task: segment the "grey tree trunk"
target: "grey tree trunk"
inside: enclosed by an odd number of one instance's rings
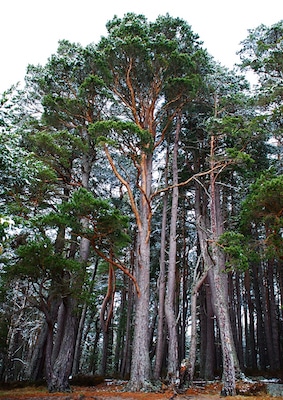
[[[164,333],[165,325],[164,321],[165,311],[165,296],[166,288],[165,267],[166,233],[167,217],[168,195],[166,192],[163,198],[162,224],[161,231],[160,257],[160,261],[159,262],[160,268],[158,280],[158,298],[159,302],[158,307],[158,317],[157,336],[156,353],[154,373],[154,377],[157,381],[160,378],[164,356],[165,335]]]
[[[220,250],[217,244],[217,240],[223,232],[223,226],[224,222],[222,217],[219,187],[216,183],[216,179],[218,178],[217,167],[215,163],[215,157],[216,139],[213,135],[211,138],[210,159],[210,180],[209,184],[210,194],[210,205],[209,210],[205,206],[206,202],[200,195],[200,188],[196,187],[196,208],[197,228],[201,252],[203,259],[205,268],[208,272],[208,276],[212,294],[212,303],[219,327],[222,353],[223,377],[222,375],[223,384],[222,395],[226,396],[231,395],[235,395],[236,389],[236,374],[240,371],[238,358],[237,358],[228,309],[227,275],[224,273],[225,267],[225,256]]]
[[[211,299],[211,290],[209,286],[208,279],[206,279],[205,284],[205,290],[202,292],[205,292],[205,311],[202,313],[203,323],[201,327],[201,334],[203,335],[202,342],[202,347],[201,354],[202,352],[201,363],[201,376],[206,380],[213,380],[215,376],[216,366],[216,361],[215,338],[215,316],[214,312],[212,308]],[[203,324],[205,328],[203,333]]]
[[[132,363],[131,372],[130,387],[132,391],[138,391],[145,388],[150,385],[151,372],[150,369],[149,346],[149,316],[148,312],[149,300],[149,258],[150,254],[149,245],[147,242],[144,232],[140,232],[140,236],[138,242],[139,260],[139,264],[137,267],[136,276],[139,286],[141,294],[136,298],[135,311],[134,336],[133,343]]]
[[[133,285],[131,281],[129,281],[128,288],[128,295],[127,302],[128,300],[127,309],[126,322],[125,343],[124,345],[121,366],[121,376],[124,378],[129,379],[130,374],[131,342],[131,327],[133,311],[134,294],[134,290]]]
[[[29,366],[28,373],[28,379],[32,382],[34,382],[40,379],[43,379],[44,375],[44,365],[45,349],[48,332],[48,325],[46,321],[44,321],[37,339]]]
[[[82,338],[85,319],[86,318],[87,306],[85,302],[80,317],[74,352],[74,359],[72,369],[72,374],[75,375],[79,372],[79,360],[81,352],[81,342]],[[89,189],[89,184],[90,174],[93,161],[93,155],[84,154],[82,157],[81,174],[81,179],[82,187]],[[81,262],[82,264],[82,268],[85,268],[85,265],[89,258],[90,250],[90,243],[88,239],[82,237],[80,243],[79,253]],[[93,290],[92,289],[97,267],[97,262],[93,271],[91,284],[89,291]],[[82,219],[81,223],[84,228],[88,228],[88,219]],[[86,141],[88,140],[88,133],[84,131],[83,135]]]
[[[74,352],[76,338],[77,326],[77,318],[73,311],[75,306],[74,301],[71,297],[67,297],[63,299],[64,315],[64,322],[65,328],[59,352],[54,362],[52,362],[52,368],[49,375],[47,384],[49,392],[70,392],[69,378],[71,374]]]
[[[217,245],[217,241],[219,237],[223,232],[223,226],[224,222],[222,216],[219,188],[216,184],[217,175],[214,171],[214,156],[216,141],[212,135],[211,142],[211,146],[210,199],[210,211],[211,227],[210,225],[211,236],[210,240],[211,246],[211,257],[213,262],[212,267],[208,273],[214,301],[215,311],[217,318],[220,334],[222,354],[223,372],[222,378],[223,382],[222,395],[227,396],[233,396],[236,392],[236,371],[239,371],[239,364],[235,349],[228,309],[227,275],[224,273],[225,269],[225,257]]]
[[[176,272],[177,230],[178,208],[179,189],[178,188],[178,145],[181,126],[180,118],[178,116],[175,137],[172,165],[172,182],[174,186],[172,190],[172,197],[171,216],[170,227],[169,250],[168,271],[167,286],[167,290],[165,298],[165,313],[168,330],[168,356],[167,379],[170,384],[174,386],[179,385],[179,371],[177,325],[175,312],[176,278]]]
[[[194,275],[194,279],[191,292],[191,327],[190,344],[190,348],[188,360],[186,368],[187,368],[187,376],[190,383],[193,380],[195,371],[196,354],[197,348],[197,298],[199,290],[206,278],[207,274],[207,268],[202,273],[198,275],[199,263],[198,261],[195,271]]]
[[[140,295],[136,297],[133,347],[131,373],[130,381],[128,386],[133,391],[145,390],[147,388],[151,388],[151,369],[149,353],[149,312],[150,260],[150,241],[151,219],[151,206],[150,197],[152,181],[152,155],[143,154],[142,167],[141,192],[140,207],[138,221],[137,253],[136,277],[140,292]]]

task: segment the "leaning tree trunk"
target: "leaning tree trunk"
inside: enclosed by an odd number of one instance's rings
[[[28,379],[32,382],[43,379],[44,373],[44,366],[45,348],[47,339],[48,331],[48,325],[46,321],[43,322],[43,323],[40,331],[37,338],[31,359],[28,370]]]

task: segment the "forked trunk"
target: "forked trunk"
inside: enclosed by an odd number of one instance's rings
[[[74,312],[75,307],[74,300],[70,297],[66,297],[63,301],[64,312],[61,317],[64,318],[64,332],[62,336],[61,345],[55,360],[48,359],[47,371],[47,384],[49,392],[70,392],[71,390],[69,380],[72,368],[73,359],[77,328],[77,318]],[[52,342],[51,344],[53,334],[50,328],[48,339],[48,347],[49,349],[48,354],[50,354],[50,347],[52,347]]]

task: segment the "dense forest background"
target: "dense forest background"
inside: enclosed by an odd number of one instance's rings
[[[164,15],[149,23],[143,15],[127,14],[121,19],[115,17],[107,23],[108,36],[86,47],[63,40],[44,66],[28,65],[24,88],[12,87],[2,94],[0,114],[1,131],[0,144],[1,237],[0,380],[5,381],[46,379],[49,391],[69,391],[69,377],[81,374],[111,376],[128,379],[130,390],[150,389],[162,379],[172,386],[187,384],[196,377],[209,380],[222,375],[224,395],[235,394],[235,380],[246,374],[272,374],[278,377],[283,368],[283,179],[282,170],[283,20],[270,27],[262,25],[250,31],[240,50],[241,64],[233,72],[223,67],[203,48],[199,37],[184,20]],[[257,84],[251,88],[243,73],[250,70]]]

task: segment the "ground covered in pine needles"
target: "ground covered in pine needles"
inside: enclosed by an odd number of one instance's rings
[[[13,400],[17,399],[22,400],[109,400],[173,400],[217,400],[224,398],[220,396],[221,386],[220,382],[216,382],[205,385],[196,384],[192,387],[186,390],[176,392],[171,390],[165,386],[159,391],[154,393],[141,393],[125,392],[125,386],[126,382],[111,380],[107,380],[94,386],[83,386],[71,385],[72,393],[55,393],[49,394],[45,386],[34,386],[7,388],[0,388],[0,400]],[[266,385],[259,382],[241,382],[237,384],[237,396],[227,398],[229,399],[241,400],[271,400],[282,399],[282,396],[272,397],[266,393]]]

